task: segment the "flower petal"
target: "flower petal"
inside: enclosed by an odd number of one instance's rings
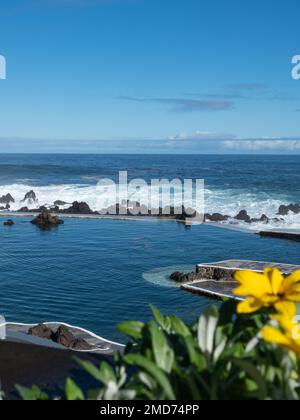
[[[253,313],[257,311],[263,307],[263,303],[256,299],[251,297],[240,303],[239,304],[237,308],[237,313],[240,314],[246,314]]]
[[[249,296],[249,292],[248,288],[244,286],[241,286],[233,290],[233,293],[238,296]]]
[[[295,302],[300,302],[300,293],[295,293],[293,294],[289,294],[287,297],[290,301]]]
[[[277,268],[273,269],[266,269],[265,272],[269,278],[272,289],[272,293],[275,295],[278,295],[281,291],[282,293],[282,287],[284,279],[284,278],[280,271]]]
[[[276,310],[281,314],[285,315],[291,318],[293,318],[295,317],[297,312],[296,306],[293,302],[287,301],[283,301],[283,300],[278,302],[274,305]]]
[[[300,270],[298,270],[287,276],[284,280],[284,287],[285,289],[296,283],[300,282]]]
[[[286,346],[291,346],[291,340],[290,340],[282,333],[278,330],[272,327],[268,327],[270,326],[264,328],[261,332],[261,334],[264,340],[271,343]]]
[[[248,290],[248,295],[253,296],[259,298],[266,294],[272,294],[272,290],[270,282],[268,278],[265,274],[249,271],[239,271],[235,273],[235,278],[237,282],[238,282]]]

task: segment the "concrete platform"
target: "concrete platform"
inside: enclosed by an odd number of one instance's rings
[[[263,272],[264,268],[271,267],[277,267],[283,274],[287,275],[297,270],[300,270],[300,266],[296,265],[268,262],[241,260],[227,260],[213,263],[198,264],[195,271],[202,275],[202,273],[207,274],[206,278],[200,278],[192,282],[182,284],[181,288],[186,291],[196,294],[215,299],[232,298],[237,300],[241,300],[231,292],[239,285],[234,279],[234,272],[241,270],[249,270],[255,272]],[[213,278],[215,272],[219,279]]]
[[[269,238],[287,240],[296,242],[300,242],[300,233],[291,232],[275,231],[260,231],[262,232],[258,232],[258,235],[264,238]]]

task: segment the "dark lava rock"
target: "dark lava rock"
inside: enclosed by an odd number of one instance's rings
[[[5,204],[14,203],[15,201],[13,197],[9,194],[6,195],[1,197],[0,198],[0,202],[1,204]]]
[[[58,206],[52,206],[51,208],[50,206],[50,211],[56,213],[58,213],[60,209],[59,208]]]
[[[33,327],[28,330],[28,334],[34,336],[46,339],[52,339],[53,335],[53,331],[46,325],[44,324],[40,324],[38,325]]]
[[[91,347],[85,340],[76,338],[70,330],[65,326],[61,325],[56,332],[52,337],[53,341],[68,348],[74,349],[77,350],[87,350],[91,349]]]
[[[37,198],[35,193],[32,189],[30,192],[26,193],[25,197],[24,198],[21,202],[23,202],[27,201],[31,204],[35,203],[37,200]]]
[[[2,211],[5,210],[9,210],[10,209],[10,205],[8,204],[7,203],[5,207],[1,206],[3,207],[0,207],[0,211],[1,209]]]
[[[230,216],[219,214],[221,213],[215,213],[211,215],[210,214],[206,214],[204,219],[212,222],[220,222],[227,221],[230,217]]]
[[[23,207],[19,209],[18,212],[21,212],[28,213],[29,211],[28,207]]]
[[[190,219],[194,219],[200,216],[197,212],[197,211],[191,208],[187,208],[184,206],[182,206],[182,209],[176,207],[172,207],[171,209],[170,216],[176,216],[176,219],[182,221],[184,221]],[[178,213],[182,212],[179,215]]]
[[[71,344],[71,348],[75,350],[85,350],[85,351],[93,349],[91,348],[93,347],[84,340],[85,339],[77,338],[79,339],[75,339]]]
[[[251,223],[251,219],[246,210],[241,210],[237,216],[234,218],[237,220],[243,221],[247,223]]]
[[[79,202],[75,201],[70,208],[67,209],[63,211],[63,213],[70,214],[92,214],[94,213],[90,208],[88,204],[84,202]]]
[[[67,204],[66,202],[60,200],[56,200],[54,203],[55,206],[63,206]]]
[[[263,214],[260,219],[256,218],[251,219],[251,223],[259,223],[259,222],[263,223],[268,224],[270,220],[265,214]]]
[[[299,214],[300,212],[300,204],[291,204],[289,205],[282,205],[279,207],[278,214],[282,216],[284,216],[288,215],[289,212],[294,212],[292,213]]]
[[[30,222],[35,225],[36,225],[42,229],[47,229],[55,227],[64,224],[64,221],[60,219],[56,216],[52,216],[50,212],[47,210],[45,210]]]
[[[176,282],[180,283],[191,282],[200,279],[199,274],[195,272],[191,273],[184,273],[176,272],[171,274],[170,279]]]
[[[68,328],[64,326],[60,326],[57,330],[56,332],[53,336],[53,341],[66,347],[71,347],[71,344],[74,342],[75,338],[74,336]]]
[[[181,283],[186,283],[205,279],[209,280],[222,281],[233,281],[235,272],[235,270],[218,268],[219,267],[199,266],[196,272],[189,273],[185,273],[175,272],[171,274],[170,279],[176,282]]]
[[[13,220],[10,219],[4,222],[4,226],[13,226],[15,224]]]

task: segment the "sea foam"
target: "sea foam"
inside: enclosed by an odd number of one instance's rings
[[[243,190],[225,189],[211,189],[207,188],[205,191],[205,213],[219,213],[233,217],[241,210],[246,209],[251,218],[260,218],[262,214],[266,214],[270,219],[282,218],[284,220],[272,221],[267,225],[260,223],[253,223],[250,225],[242,222],[238,222],[233,219],[229,222],[250,229],[258,230],[266,227],[271,228],[294,229],[300,230],[300,214],[289,213],[287,216],[278,216],[278,210],[280,205],[286,205],[290,204],[289,199],[283,195],[274,197],[264,193],[250,193]],[[79,201],[86,202],[92,210],[98,211],[111,205],[116,204],[116,198],[114,193],[107,188],[101,188],[96,184],[92,185],[88,184],[63,184],[39,186],[34,186],[29,184],[16,184],[4,185],[0,186],[0,197],[10,193],[16,202],[10,204],[12,211],[16,211],[25,206],[31,209],[37,208],[43,205],[51,206],[57,199],[68,203],[65,208],[75,201]],[[128,200],[137,201],[144,205],[149,205],[149,188],[144,187],[137,191],[128,191]],[[182,202],[182,192],[175,189],[172,194],[172,200],[171,205],[180,205]],[[36,203],[23,202],[26,193],[32,190],[35,192],[38,200]],[[155,197],[154,201],[159,202],[159,197]]]

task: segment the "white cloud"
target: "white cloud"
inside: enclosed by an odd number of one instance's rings
[[[223,144],[226,149],[237,151],[237,150],[244,151],[287,151],[291,152],[296,151],[300,151],[300,140],[294,139],[267,139],[261,138],[263,139],[243,140],[226,140]]]
[[[176,134],[176,135],[169,138],[169,140],[179,140],[213,140],[218,141],[235,138],[235,136],[229,134],[212,132],[208,131],[196,131],[192,133],[189,133],[183,132]]]

